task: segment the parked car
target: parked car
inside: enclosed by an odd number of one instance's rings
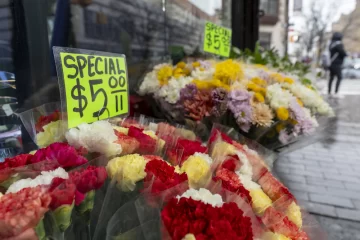
[[[360,79],[360,58],[354,58],[356,59],[349,58],[345,58],[343,66],[342,75],[343,73],[343,78],[352,79]]]

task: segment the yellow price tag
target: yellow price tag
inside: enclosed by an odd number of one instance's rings
[[[124,55],[115,55],[117,56],[105,55],[89,54],[82,54],[87,50],[77,50],[83,53],[65,52],[58,50],[58,57],[60,60],[60,64],[57,62],[58,75],[59,79],[63,79],[62,99],[66,99],[66,107],[68,123],[68,128],[72,128],[77,126],[82,123],[90,123],[98,120],[107,119],[115,116],[127,114],[129,110],[128,82],[127,75],[126,60]],[[56,60],[57,55],[54,50]],[[58,73],[61,68],[61,74]],[[93,50],[88,52],[94,53]]]
[[[229,57],[230,53],[231,45],[231,41],[232,33],[231,29],[226,28],[215,24],[211,22],[206,22],[205,26],[204,41],[204,46],[203,44],[204,51],[226,57]]]

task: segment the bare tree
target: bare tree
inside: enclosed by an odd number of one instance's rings
[[[338,4],[335,0],[331,0],[329,4],[325,6],[320,1],[312,0],[310,4],[310,11],[306,17],[306,26],[302,35],[302,43],[306,51],[307,56],[309,56],[311,51],[315,46],[315,44],[319,44],[318,45],[317,59],[319,60],[322,52],[323,52],[326,45],[326,31],[329,26],[332,22],[334,16],[338,8],[336,7]]]

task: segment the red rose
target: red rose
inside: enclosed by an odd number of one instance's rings
[[[30,161],[31,163],[35,163],[40,162],[46,160],[54,160],[58,162],[63,168],[75,167],[87,163],[87,159],[80,155],[79,155],[76,149],[66,143],[54,143],[48,146],[48,147],[37,150],[33,157]]]
[[[217,181],[221,180],[222,182],[222,187],[227,190],[231,192],[233,192],[250,202],[251,198],[249,191],[242,185],[239,178],[236,173],[224,168],[222,169],[217,170],[215,179],[213,180]]]
[[[107,173],[105,168],[103,167],[89,166],[88,167],[80,170],[76,170],[72,172],[71,172],[69,177],[74,184],[75,184],[78,191],[84,194],[92,190],[95,190],[101,188],[101,187],[104,183],[107,177]]]
[[[59,207],[63,205],[71,205],[73,202],[75,198],[76,187],[75,184],[68,180],[60,178],[54,178],[52,182],[48,191],[49,191],[51,198],[50,210],[55,210]]]
[[[27,230],[36,227],[39,222],[44,216],[48,209],[51,199],[50,195],[43,189],[40,186],[35,188],[26,188],[16,193],[10,193],[6,194],[1,198],[0,203],[0,239],[15,237],[23,233]]]
[[[47,116],[40,116],[36,124],[35,123],[35,128],[37,133],[40,132],[44,132],[43,127],[51,122],[56,121],[58,121],[60,118],[60,114],[58,110],[55,111],[55,112]]]
[[[116,141],[117,144],[121,145],[123,154],[129,154],[133,153],[138,149],[140,145],[139,141],[135,138],[114,130],[115,133],[118,139]]]
[[[140,145],[139,148],[140,152],[146,154],[150,154],[155,153],[156,149],[157,141],[149,136],[145,134],[142,132],[143,130],[139,128],[132,126],[129,127],[128,136],[133,137],[138,141]]]

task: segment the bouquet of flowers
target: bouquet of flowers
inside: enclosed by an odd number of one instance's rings
[[[155,66],[153,70],[146,75],[138,91],[140,95],[151,95],[166,114],[165,117],[170,115],[170,121],[185,123],[190,121],[206,123],[209,129],[214,121],[234,128],[247,137],[255,140],[273,149],[277,149],[292,142],[300,136],[307,136],[314,133],[318,127],[317,116],[333,116],[333,110],[324,100],[316,89],[309,82],[305,82],[298,76],[275,70],[262,65],[230,59],[222,61],[206,60],[189,63],[181,62],[173,66],[169,64],[162,64]]]

